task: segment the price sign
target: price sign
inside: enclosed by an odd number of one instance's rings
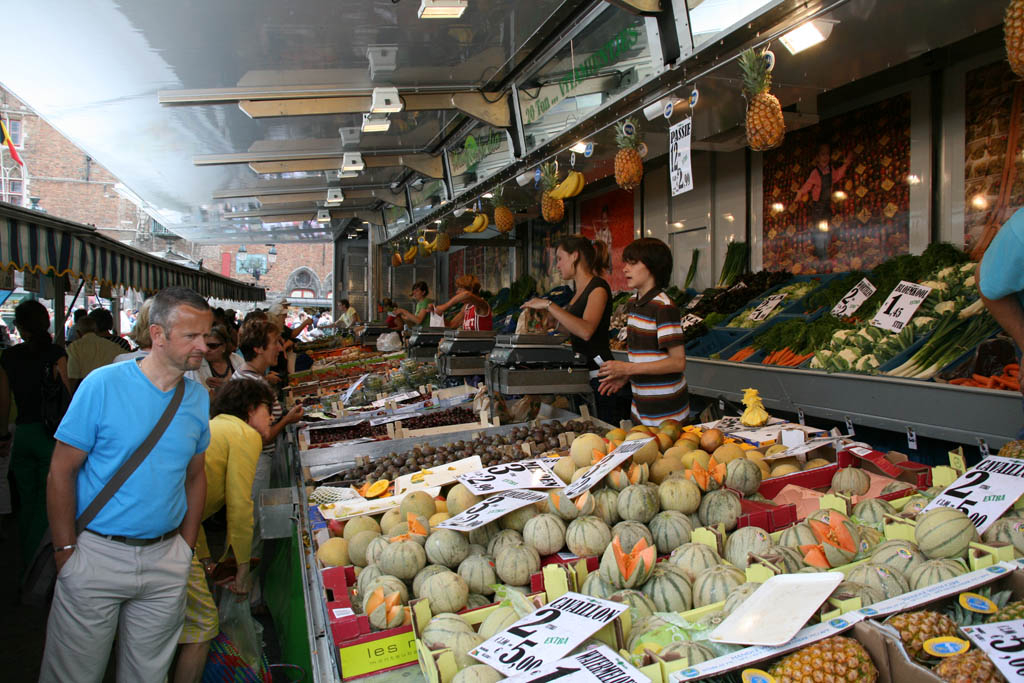
[[[941,506],[952,507],[965,512],[975,525],[980,535],[1003,514],[1024,492],[1024,461],[1020,460],[995,456],[990,456],[982,460],[979,464],[962,475],[945,489],[924,508],[925,511]]]
[[[574,656],[545,664],[533,673],[509,677],[505,683],[544,683],[557,680],[561,683],[608,683],[613,680],[617,683],[649,683],[650,679],[628,663],[623,658],[606,646],[602,645]]]
[[[471,656],[508,676],[526,676],[523,680],[539,681],[534,675],[546,664],[559,660],[594,633],[615,619],[629,607],[625,604],[598,599],[573,592],[569,592],[519,620],[509,628],[493,636],[469,652]]]
[[[855,313],[866,300],[876,292],[875,286],[866,278],[864,278],[845,294],[841,300],[834,306],[831,312],[835,317],[847,317]]]
[[[740,281],[731,287],[726,291],[730,292],[741,291],[747,288],[746,282]]]
[[[341,401],[343,404],[347,404],[353,394],[364,382],[368,378],[370,373],[362,375],[355,383],[353,383],[343,395]]]
[[[750,315],[749,319],[753,321],[762,321],[766,319],[782,301],[786,299],[787,294],[776,294],[767,297],[760,302]]]
[[[692,314],[688,314],[681,319],[681,327],[684,331],[691,327],[692,327],[703,322],[703,319],[700,317]]]
[[[548,495],[542,492],[528,490],[513,490],[497,494],[482,501],[453,517],[438,524],[437,528],[445,528],[460,531],[469,531],[482,526],[522,507],[545,499]]]
[[[581,477],[564,489],[565,495],[571,499],[577,497],[591,488],[602,480],[608,473],[650,442],[653,438],[645,438],[625,442],[597,462]]]
[[[516,489],[545,488],[562,488],[566,484],[556,477],[543,460],[536,459],[492,466],[472,473],[459,476],[458,480],[472,493],[477,495]]]
[[[693,310],[699,303],[703,298],[703,293],[700,293],[695,296],[688,302],[686,306],[686,310]]]
[[[1024,682],[1024,620],[1015,620],[975,626],[967,626],[961,628],[975,645],[984,651],[1010,683]]]
[[[871,322],[872,325],[881,329],[897,333],[903,330],[910,321],[919,306],[930,293],[931,288],[907,281],[901,281],[892,291]]]

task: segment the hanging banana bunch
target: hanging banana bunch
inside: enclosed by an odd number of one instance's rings
[[[474,220],[470,225],[463,228],[463,233],[477,233],[481,232],[487,228],[490,222],[490,220],[486,213],[480,212],[475,214]]]

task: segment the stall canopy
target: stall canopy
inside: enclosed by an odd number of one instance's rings
[[[190,268],[167,261],[104,236],[91,227],[0,202],[0,266],[43,274],[64,275],[150,293],[172,286],[188,287],[207,297],[235,301],[261,301],[265,299],[265,289],[237,281],[205,270]]]

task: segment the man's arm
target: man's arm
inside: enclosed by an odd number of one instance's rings
[[[187,507],[185,516],[179,528],[181,534],[190,547],[195,548],[206,500],[205,451],[192,457],[186,471],[185,488]]]
[[[1011,295],[997,299],[989,299],[982,294],[981,297],[984,304],[993,317],[1012,338],[1019,348],[1024,348],[1024,311],[1016,294]]]
[[[75,484],[77,473],[86,458],[87,453],[58,440],[55,446],[51,461],[46,490],[47,512],[54,549],[76,544],[75,522],[77,505]],[[73,553],[73,549],[54,552],[58,571]]]
[[[281,419],[270,427],[269,434],[269,438],[263,441],[265,446],[274,443],[277,437],[287,426],[300,420],[304,413],[304,408],[300,405],[296,405],[287,413],[283,415]]]

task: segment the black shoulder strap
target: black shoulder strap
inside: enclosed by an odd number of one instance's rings
[[[170,401],[155,426],[145,440],[104,486],[76,521],[76,533],[80,534],[144,460],[158,442],[173,419],[182,401],[185,391],[186,382],[183,378],[177,385]]]

